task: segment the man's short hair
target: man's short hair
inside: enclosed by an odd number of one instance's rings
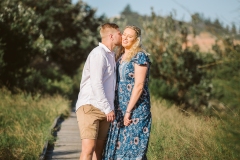
[[[102,38],[103,36],[103,32],[104,34],[105,30],[110,29],[118,29],[119,27],[117,24],[113,23],[105,23],[101,25],[100,30],[100,34]]]

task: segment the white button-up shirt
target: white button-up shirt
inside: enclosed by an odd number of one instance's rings
[[[88,56],[83,69],[81,82],[80,85],[80,91],[78,95],[78,99],[76,105],[76,110],[83,105],[88,104],[90,104],[99,109],[106,114],[107,114],[113,110],[114,110],[114,101],[115,91],[116,77],[115,70],[116,66],[115,59],[115,53],[110,51],[105,45],[99,42],[99,46],[93,49]]]

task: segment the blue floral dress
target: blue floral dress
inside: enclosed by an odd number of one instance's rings
[[[147,55],[142,52],[138,52],[137,55],[132,58],[130,62],[122,62],[120,65],[121,57],[117,63],[117,80],[115,96],[115,113],[116,117],[115,122],[111,123],[108,135],[108,138],[106,146],[103,157],[104,160],[143,160],[147,159],[146,154],[148,146],[151,124],[150,99],[148,87],[149,73],[149,66],[147,73],[143,91],[138,101],[132,111],[133,112],[131,116],[132,121],[131,125],[127,126],[123,126],[123,120],[124,116],[128,103],[130,99],[131,93],[134,86],[134,64],[142,65],[146,65],[150,66],[150,61]]]

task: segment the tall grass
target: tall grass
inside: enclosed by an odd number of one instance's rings
[[[49,132],[50,127],[57,116],[61,114],[69,114],[69,102],[61,96],[42,96],[38,95],[32,96],[28,94],[20,93],[22,94],[12,95],[7,89],[1,89],[0,92],[0,155],[0,159],[9,160],[34,159],[38,159],[39,155],[42,151],[45,141],[52,138]]]
[[[232,152],[230,148],[226,147],[219,139],[224,138],[225,133],[222,129],[224,123],[222,123],[219,119],[211,117],[197,116],[189,114],[186,117],[186,114],[181,114],[176,106],[170,107],[166,107],[167,105],[165,101],[155,100],[157,99],[152,99],[152,115],[153,121],[150,139],[148,150],[148,158],[151,160],[186,160],[190,159],[211,160],[217,160],[222,159],[229,160],[236,159],[236,155]]]

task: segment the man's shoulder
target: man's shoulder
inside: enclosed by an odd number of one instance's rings
[[[100,46],[98,46],[96,47],[92,50],[90,54],[93,55],[101,55],[105,56],[106,55],[106,51],[104,50],[105,49]]]
[[[105,51],[103,47],[99,46],[97,46],[92,50],[95,51],[93,50],[98,51]]]

